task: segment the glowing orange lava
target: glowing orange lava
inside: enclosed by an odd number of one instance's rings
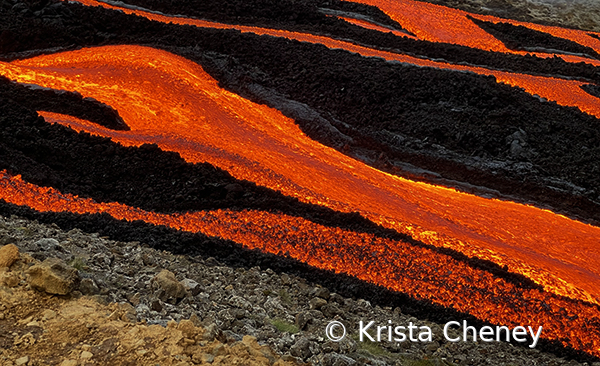
[[[600,118],[600,105],[597,98],[588,94],[579,87],[586,82],[506,72],[483,68],[445,63],[383,51],[333,39],[328,37],[289,31],[256,27],[225,24],[195,19],[164,15],[142,10],[136,10],[111,5],[93,0],[80,0],[81,3],[90,6],[99,6],[145,17],[151,20],[184,25],[193,25],[199,27],[222,29],[236,29],[244,32],[279,37],[311,43],[322,44],[332,49],[341,49],[369,57],[379,57],[389,61],[395,61],[420,66],[459,71],[467,71],[482,75],[495,76],[498,81],[513,86],[521,87],[527,92],[550,101],[554,101],[563,106],[574,106],[587,113]],[[461,14],[463,18],[467,20],[480,31],[472,34],[474,42],[486,42],[490,36]],[[429,28],[436,29],[446,22],[454,24],[451,28],[440,31],[449,32],[459,25],[453,21],[460,18],[456,15],[449,18],[434,26],[430,24]],[[411,4],[421,11],[425,5],[432,5],[424,3]],[[483,40],[477,36],[481,31],[487,35]],[[439,14],[435,12],[431,14],[443,16],[443,12]],[[463,33],[464,38],[471,33]],[[570,58],[578,58],[575,56],[564,56]],[[492,37],[496,43],[501,43]]]
[[[392,19],[400,24],[403,28],[416,35],[419,39],[436,42],[459,44],[470,47],[483,49],[488,51],[511,52],[502,42],[483,30],[474,23],[466,18],[467,12],[438,5],[418,1],[406,0],[352,0],[355,2],[375,6],[379,8]]]
[[[460,193],[447,188],[406,180],[378,171],[305,137],[296,124],[277,111],[223,90],[199,65],[166,52],[140,46],[115,46],[88,49],[0,64],[0,74],[18,82],[78,92],[114,107],[132,130],[116,132],[72,117],[40,111],[47,121],[68,125],[77,130],[105,136],[125,145],[138,146],[144,143],[156,143],[163,149],[178,152],[187,162],[207,162],[230,172],[235,178],[246,179],[304,201],[346,212],[357,212],[375,222],[429,244],[452,248],[468,255],[490,260],[536,281],[552,293],[592,303],[600,304],[600,229],[537,208]],[[599,307],[561,299],[535,290],[524,290],[442,255],[402,243],[320,226],[299,218],[252,211],[215,211],[162,216],[116,203],[97,203],[24,183],[19,178],[0,174],[0,198],[41,211],[106,212],[118,219],[143,220],[150,223],[230,239],[247,246],[278,254],[284,253],[319,268],[330,269],[465,312],[497,324],[517,325],[526,313],[532,324],[544,325],[544,337],[600,356]],[[88,0],[79,1],[87,5],[98,5],[162,22],[241,31],[325,45],[363,55],[422,66],[496,76],[497,81],[522,88],[527,92],[566,106],[574,106],[600,119],[599,100],[582,91],[580,81],[520,74],[434,61],[369,48],[317,35],[280,30],[226,24],[133,10]],[[359,0],[377,6],[420,39],[459,44],[487,50],[515,53],[467,19],[466,12],[409,0]],[[600,41],[582,32],[509,21],[558,36],[600,50]],[[389,30],[367,22],[344,19],[358,25],[384,32]],[[582,57],[561,55],[566,61],[599,63]],[[501,21],[497,18],[470,15],[489,21]]]
[[[589,32],[515,21],[496,17],[479,15],[439,5],[413,0],[351,0],[361,3],[378,7],[392,19],[399,23],[403,28],[414,34],[420,39],[434,42],[451,43],[484,50],[524,55],[529,53],[542,57],[558,56],[569,62],[584,62],[599,66],[600,61],[588,58],[550,53],[528,52],[510,50],[499,40],[482,29],[467,17],[469,16],[479,19],[496,23],[501,22],[524,26],[528,28],[548,33],[554,36],[567,39],[588,47],[600,52],[600,40],[591,37]]]
[[[358,211],[365,217],[430,244],[450,247],[470,255],[491,260],[533,279],[555,293],[592,302],[599,300],[600,229],[536,208],[508,202],[486,199],[423,183],[414,182],[381,172],[307,138],[294,122],[277,111],[251,102],[223,89],[197,64],[166,52],[139,46],[113,46],[87,49],[8,63],[0,63],[0,74],[18,82],[31,83],[51,88],[77,91],[85,97],[92,97],[115,108],[132,130],[119,132],[82,124],[73,127],[110,137],[125,145],[140,145],[146,142],[155,142],[163,149],[179,152],[188,162],[208,162],[226,170],[239,179],[246,179],[295,197],[303,201],[322,205],[344,212]],[[63,121],[64,117],[45,114],[48,118]]]
[[[388,240],[336,228],[325,227],[297,217],[257,211],[239,211],[221,210],[169,215],[150,212],[117,203],[100,203],[23,182],[19,176],[10,176],[0,171],[0,198],[17,205],[25,205],[39,211],[87,213],[106,213],[118,219],[131,221],[140,220],[150,223],[232,240],[249,248],[280,255],[286,253],[293,258],[319,268],[347,274],[409,295],[470,314],[493,323],[511,326],[522,325],[543,326],[543,338],[562,341],[566,345],[600,355],[600,310],[597,306],[566,300],[535,290],[524,290],[490,274],[470,267],[461,262],[427,249],[417,248],[399,241]]]

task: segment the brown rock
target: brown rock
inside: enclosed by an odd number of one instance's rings
[[[61,260],[56,258],[49,258],[40,264],[32,266],[27,272],[29,276],[29,282],[32,287],[38,290],[52,294],[65,295],[70,293],[77,285],[79,281],[79,276],[77,270],[69,266]]]
[[[211,353],[216,357],[219,356],[223,356],[227,354],[228,352],[228,346],[220,343],[213,348]]]
[[[0,250],[0,268],[5,267],[10,267],[19,257],[19,251],[17,247],[13,244],[9,244],[1,247]]]
[[[186,296],[186,290],[184,286],[176,280],[175,275],[171,272],[164,269],[152,279],[153,281],[160,289],[164,290],[165,293],[169,298],[180,299]]]
[[[317,297],[314,298],[309,301],[310,310],[311,309],[319,309],[328,303],[327,302],[327,301],[321,298]]]
[[[198,333],[199,329],[195,327],[194,323],[190,320],[182,320],[178,325],[177,329],[180,330],[185,338],[193,339]]]
[[[16,287],[19,283],[20,282],[20,278],[18,274],[13,272],[6,272],[2,273],[0,270],[0,285],[12,288],[12,287]]]
[[[252,336],[248,335],[244,335],[242,340],[242,344],[243,343],[250,347],[254,349],[260,349],[261,347],[258,343],[256,338]]]

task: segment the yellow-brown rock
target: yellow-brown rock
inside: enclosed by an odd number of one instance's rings
[[[0,268],[5,267],[10,267],[19,257],[19,251],[17,247],[13,244],[8,244],[0,247]]]
[[[58,258],[49,258],[40,264],[32,266],[27,272],[29,278],[29,282],[32,287],[36,289],[50,294],[65,295],[70,293],[76,286],[79,280],[79,276],[77,270],[69,266]]]

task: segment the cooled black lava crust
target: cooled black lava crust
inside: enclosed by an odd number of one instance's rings
[[[472,21],[478,25],[484,30],[501,40],[509,49],[531,51],[531,50],[542,49],[561,51],[566,53],[583,54],[591,56],[600,60],[600,55],[592,48],[580,45],[576,42],[561,38],[539,31],[527,28],[521,25],[517,26],[507,23],[496,23],[484,21],[469,17]]]

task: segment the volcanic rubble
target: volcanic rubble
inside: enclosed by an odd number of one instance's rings
[[[120,242],[76,229],[64,231],[54,224],[48,225],[14,216],[0,218],[0,281],[0,359],[4,365],[140,365],[144,364],[179,365],[207,364],[222,365],[297,365],[308,364],[335,365],[539,365],[581,365],[575,361],[508,343],[487,344],[468,342],[449,343],[441,336],[443,324],[416,318],[398,308],[373,305],[366,299],[344,297],[300,276],[257,266],[251,267],[227,266],[212,257],[181,255],[153,249],[141,242]],[[394,323],[430,327],[434,334],[434,342],[358,342],[356,324],[363,319],[371,319],[383,324],[390,320]],[[349,337],[337,344],[324,337],[325,325],[334,318],[347,325]]]

